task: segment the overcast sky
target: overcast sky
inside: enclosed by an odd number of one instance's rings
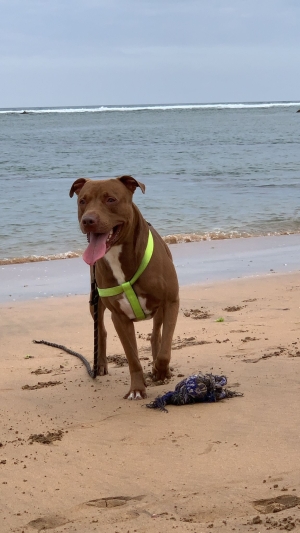
[[[300,0],[0,0],[0,107],[63,106],[80,105],[232,102],[277,100],[300,100]]]

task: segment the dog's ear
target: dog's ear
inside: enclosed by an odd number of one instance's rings
[[[138,181],[131,176],[127,175],[126,175],[116,178],[123,183],[133,194],[138,186],[140,188],[144,194],[146,188],[144,184]]]
[[[70,190],[69,195],[72,198],[75,192],[78,195],[84,185],[88,180],[85,178],[78,178],[73,184]]]

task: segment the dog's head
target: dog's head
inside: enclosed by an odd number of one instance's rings
[[[80,227],[83,233],[87,234],[89,245],[83,256],[84,260],[91,265],[106,254],[110,248],[124,237],[133,220],[132,198],[133,194],[137,187],[140,187],[143,193],[145,192],[145,186],[131,176],[124,175],[115,179],[101,180],[94,181],[84,178],[77,179],[73,184],[70,190],[70,197],[73,197],[74,193],[78,196],[78,216]]]

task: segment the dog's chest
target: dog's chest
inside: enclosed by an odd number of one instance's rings
[[[108,263],[117,282],[120,285],[126,281],[125,276],[120,261],[120,255],[122,251],[122,245],[116,245],[111,248],[105,255],[104,257],[107,262]],[[131,319],[135,319],[136,318],[131,306],[125,294],[122,294],[118,299],[119,304],[121,309],[126,316]],[[141,306],[146,316],[147,317],[151,318],[151,312],[146,306],[146,298],[142,297],[138,297]]]

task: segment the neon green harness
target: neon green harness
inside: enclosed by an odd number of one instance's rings
[[[131,306],[135,316],[137,320],[144,320],[146,317],[137,296],[132,287],[134,284],[144,271],[148,265],[151,259],[153,253],[154,245],[152,233],[149,228],[148,243],[141,263],[136,273],[131,280],[120,285],[114,287],[103,289],[98,288],[98,292],[101,297],[105,297],[114,296],[124,292]]]

